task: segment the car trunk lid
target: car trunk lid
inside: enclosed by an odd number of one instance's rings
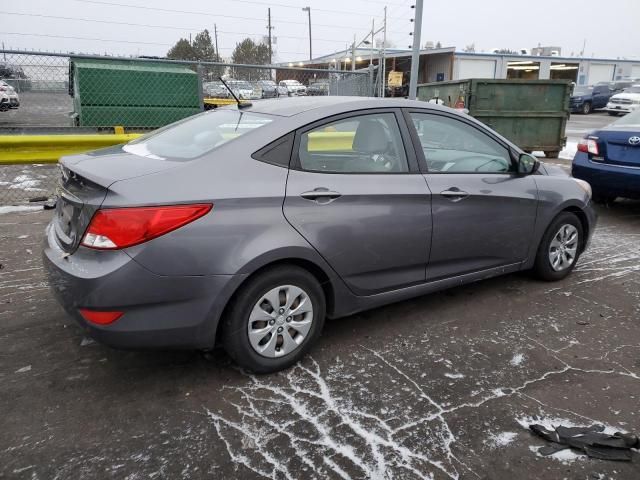
[[[610,131],[606,130],[598,132],[598,138],[599,142],[605,149],[604,162],[608,164],[629,167],[640,167],[640,134],[636,129],[632,130],[619,129]]]
[[[64,157],[60,160],[61,174],[58,187],[55,215],[52,223],[58,243],[65,252],[72,253],[78,248],[85,231],[94,214],[101,206],[111,185],[118,181],[154,173],[176,167],[179,163],[151,157],[146,157],[125,152],[119,146],[79,155]]]

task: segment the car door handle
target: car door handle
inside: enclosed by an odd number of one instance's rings
[[[323,187],[318,187],[311,191],[304,192],[299,195],[305,199],[315,201],[318,203],[328,203],[340,197],[341,193],[333,191]]]
[[[469,196],[469,194],[454,187],[454,188],[440,192],[440,195],[445,197],[452,201],[453,202],[457,202]]]

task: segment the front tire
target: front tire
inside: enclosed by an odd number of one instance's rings
[[[242,287],[232,304],[224,319],[222,334],[222,343],[229,356],[239,365],[255,373],[269,373],[284,369],[294,364],[303,357],[321,334],[325,318],[326,303],[324,293],[318,281],[307,270],[294,266],[280,266],[265,271],[259,274]]]
[[[582,113],[586,115],[591,113],[592,108],[592,104],[589,102],[584,102],[583,106],[582,107]]]
[[[579,258],[584,240],[584,231],[581,223],[575,214],[568,212],[563,212],[552,221],[545,233],[538,248],[533,271],[538,278],[547,281],[557,281],[565,278],[572,272]]]

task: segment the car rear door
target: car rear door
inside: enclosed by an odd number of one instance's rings
[[[537,187],[533,176],[524,176],[514,173],[516,163],[511,157],[509,148],[486,130],[472,122],[446,113],[409,110],[407,114],[409,127],[413,130],[414,140],[425,178],[432,193],[432,210],[433,230],[430,256],[427,268],[427,280],[435,280],[498,267],[515,266],[526,259],[535,224],[537,203]]]
[[[356,295],[367,295],[424,282],[431,235],[431,218],[430,195],[425,181],[419,170],[406,125],[399,109],[375,109],[337,116],[313,124],[297,132],[294,144],[292,163],[287,182],[284,215],[293,227],[319,252]]]

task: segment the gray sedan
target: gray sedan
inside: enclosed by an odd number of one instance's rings
[[[479,122],[445,107],[400,99],[315,97],[264,101],[240,109],[232,107],[196,115],[124,145],[61,159],[62,179],[55,217],[47,228],[43,255],[52,288],[63,307],[98,341],[121,348],[169,347],[210,349],[220,342],[237,363],[258,373],[280,370],[298,361],[319,337],[326,316],[335,318],[458,285],[521,270],[531,270],[544,280],[560,280],[570,274],[596,226],[589,184],[552,171]]]

